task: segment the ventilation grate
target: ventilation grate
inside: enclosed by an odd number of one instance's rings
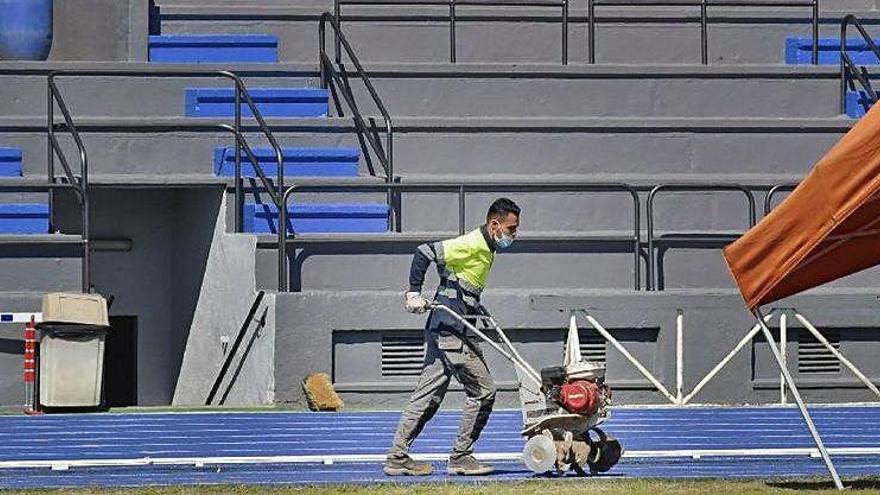
[[[411,334],[396,334],[383,335],[381,345],[382,377],[418,377],[422,371],[425,352],[425,345],[421,333]]]
[[[580,351],[583,360],[599,363],[606,363],[606,342],[599,334],[594,331],[586,330],[579,331]]]
[[[805,331],[802,331],[798,343],[798,369],[799,373],[810,374],[816,374],[820,373],[829,374],[837,373],[841,372],[840,363],[828,349],[824,345],[817,341],[813,335]],[[839,332],[833,331],[824,331],[823,335],[837,351],[840,347],[840,339]]]

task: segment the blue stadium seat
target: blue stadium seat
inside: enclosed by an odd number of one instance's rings
[[[282,149],[285,176],[318,177],[358,177],[359,149],[347,148],[286,147]],[[235,148],[230,146],[217,146],[214,151],[214,171],[216,175],[229,177],[235,175]],[[277,175],[277,160],[273,149],[268,147],[253,150],[266,175],[271,178]],[[247,177],[256,177],[256,172],[242,150],[242,176]]]
[[[388,231],[388,204],[380,203],[318,203],[316,204],[293,204],[288,207],[289,216],[288,229],[298,233],[376,233]],[[277,233],[278,211],[274,205],[249,203],[244,205],[244,231],[255,233]]]
[[[870,103],[864,90],[860,90],[858,91],[848,91],[846,95],[845,104],[846,115],[853,118],[862,118],[870,108]]]
[[[47,234],[49,226],[49,209],[48,204],[22,203],[15,204],[0,204],[0,234]]]
[[[327,89],[307,88],[255,88],[248,91],[264,117],[327,117],[329,109],[329,93]],[[230,117],[234,115],[234,103],[235,91],[231,88],[186,88],[185,93],[185,116],[190,117]],[[246,117],[253,117],[252,113],[246,104],[242,103],[242,115]]]
[[[785,55],[785,63],[790,65],[807,64],[812,64],[812,37],[807,37],[794,36],[786,38]],[[880,63],[875,55],[869,49],[866,43],[860,39],[848,39],[846,45],[847,53],[854,63],[864,65],[876,64]],[[819,64],[826,65],[838,65],[839,61],[840,40],[836,38],[819,38]],[[880,47],[880,40],[875,41]]]
[[[149,61],[156,63],[232,63],[236,62],[251,63],[276,63],[278,59],[278,37],[273,35],[259,34],[242,34],[240,35],[162,35],[149,37]]]
[[[22,177],[22,150],[18,148],[4,147],[0,147],[0,177]]]

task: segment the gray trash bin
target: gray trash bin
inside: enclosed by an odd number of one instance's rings
[[[45,325],[40,328],[39,387],[40,405],[47,407],[99,407],[102,403],[103,359],[107,328],[72,325]]]
[[[39,324],[39,364],[38,371],[39,404],[44,407],[97,407],[102,405],[103,367],[106,334],[109,329],[106,301],[101,296],[92,294],[78,294],[54,293],[43,297],[43,322]]]

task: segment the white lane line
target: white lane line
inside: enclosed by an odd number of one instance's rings
[[[324,455],[267,456],[221,457],[180,457],[113,459],[39,460],[0,461],[0,469],[47,468],[54,470],[65,470],[75,467],[120,467],[170,465],[188,465],[200,467],[207,465],[236,464],[323,464],[328,465],[336,463],[383,463],[387,457],[383,454],[328,454]],[[622,456],[626,458],[685,458],[698,459],[704,457],[819,457],[818,449],[812,448],[777,448],[775,449],[716,449],[627,451]],[[880,448],[873,447],[828,448],[830,454],[840,456],[871,456],[880,455]],[[503,461],[520,460],[521,453],[475,453],[476,458],[484,460]],[[448,454],[412,454],[413,458],[425,461],[442,461],[448,459]]]

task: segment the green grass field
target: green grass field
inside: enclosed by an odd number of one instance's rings
[[[712,480],[688,481],[646,480],[560,480],[556,481],[528,481],[516,483],[381,485],[344,485],[305,487],[230,486],[201,486],[155,487],[132,489],[109,489],[89,488],[70,490],[8,491],[3,493],[18,494],[78,494],[133,495],[224,494],[243,495],[262,494],[281,495],[286,494],[343,495],[498,495],[502,494],[521,495],[578,495],[598,493],[606,495],[728,494],[743,495],[788,494],[807,495],[817,493],[836,493],[830,481],[816,480],[740,481]],[[848,491],[862,494],[880,494],[880,477],[847,481]]]

